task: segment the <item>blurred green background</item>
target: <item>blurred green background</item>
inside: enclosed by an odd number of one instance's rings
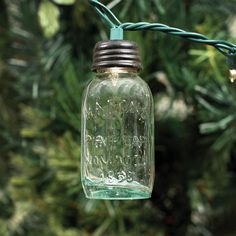
[[[109,30],[85,0],[0,0],[0,236],[143,236],[236,236],[236,146],[236,87],[228,81],[228,70],[225,57],[211,47],[188,42],[178,38],[155,32],[130,32],[125,34],[125,38],[136,41],[140,45],[144,67],[141,75],[149,84],[155,98],[156,148],[156,179],[152,199],[137,201],[95,201],[85,199],[80,182],[80,119],[81,93],[93,76],[90,70],[93,47],[98,40],[107,40]],[[104,1],[123,22],[130,21],[141,21],[160,22],[173,26],[205,34],[213,39],[223,39],[236,42],[236,0],[108,0]]]

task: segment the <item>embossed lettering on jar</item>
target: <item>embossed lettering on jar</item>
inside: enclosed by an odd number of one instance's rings
[[[82,164],[81,162],[82,183],[86,197],[96,199],[140,199],[149,198],[151,195],[154,177],[154,145],[153,102],[152,95],[149,88],[145,82],[139,77],[137,73],[141,67],[137,46],[133,42],[125,41],[106,41],[98,43],[95,47],[95,52],[93,70],[96,71],[96,76],[87,87],[84,93],[82,109]],[[116,66],[111,55],[116,56]],[[132,55],[124,60],[124,56],[128,54]],[[118,56],[117,51],[121,51]],[[110,55],[105,58],[104,55]]]

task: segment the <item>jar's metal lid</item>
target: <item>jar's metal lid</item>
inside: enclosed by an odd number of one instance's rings
[[[100,69],[115,67],[124,67],[140,70],[142,67],[139,50],[137,45],[135,42],[124,40],[111,40],[107,41],[103,41],[99,42],[95,45],[93,58],[92,71],[96,71]]]

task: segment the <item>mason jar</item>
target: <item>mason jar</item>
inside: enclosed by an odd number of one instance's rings
[[[141,199],[150,198],[153,186],[154,176],[154,123],[153,100],[148,84],[137,75],[141,68],[141,63],[137,45],[133,42],[122,40],[112,40],[97,43],[94,50],[94,56],[92,69],[95,73],[95,77],[88,85],[84,92],[83,98],[82,109],[81,177],[83,189],[87,198],[96,199]]]

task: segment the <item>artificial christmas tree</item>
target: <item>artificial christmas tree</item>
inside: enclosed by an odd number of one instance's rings
[[[156,128],[155,133],[156,180],[151,200],[116,202],[85,200],[80,182],[80,119],[81,95],[85,86],[93,78],[90,70],[93,46],[98,41],[108,39],[107,29],[90,6],[87,1],[10,0],[1,3],[0,40],[0,115],[1,121],[0,144],[0,180],[1,184],[0,199],[0,235],[6,236],[89,235],[156,235],[160,236],[175,235],[197,236],[201,235],[232,236],[236,234],[234,219],[236,206],[235,201],[235,85],[230,83],[226,75],[227,65],[223,56],[211,47],[193,44],[159,33],[137,32],[126,32],[126,39],[134,41],[139,44],[144,68],[141,77],[146,79],[154,95]],[[123,22],[136,22],[140,21],[159,22],[204,34],[212,38],[234,41],[234,35],[231,28],[236,7],[236,0],[224,1],[162,1],[158,0],[146,1],[110,1],[102,1],[109,5]]]

